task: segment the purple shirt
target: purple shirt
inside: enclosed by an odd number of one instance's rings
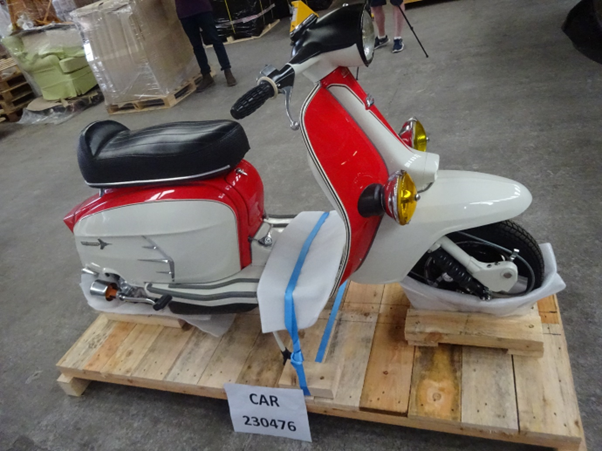
[[[210,0],[175,0],[177,14],[180,19],[186,18],[197,14],[212,11]]]

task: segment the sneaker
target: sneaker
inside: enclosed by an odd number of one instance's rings
[[[203,75],[201,80],[198,84],[196,88],[196,92],[199,93],[203,91],[209,87],[214,85],[216,83],[210,73],[206,75]]]
[[[392,53],[397,53],[401,52],[404,48],[404,44],[402,39],[394,39],[393,50],[392,48]]]
[[[237,82],[230,69],[227,69],[223,71],[227,82],[227,86],[232,87],[236,85],[238,83]]]
[[[386,45],[389,41],[389,40],[388,36],[383,37],[382,39],[378,37],[375,38],[375,49],[381,48],[382,47]]]

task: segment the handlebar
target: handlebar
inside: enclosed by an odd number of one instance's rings
[[[257,85],[246,93],[235,102],[230,111],[233,118],[238,120],[246,117],[253,113],[262,106],[265,102],[276,94],[272,85],[266,81],[262,81]]]

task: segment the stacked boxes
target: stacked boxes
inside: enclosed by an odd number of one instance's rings
[[[78,27],[83,38],[86,57],[103,92],[107,105],[114,105],[168,96],[184,83],[197,75],[200,71],[189,42],[177,17],[173,0],[109,0],[98,2],[72,12],[71,16]]]

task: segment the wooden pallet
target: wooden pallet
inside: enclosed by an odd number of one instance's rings
[[[139,100],[135,101],[116,104],[107,104],[107,110],[110,115],[151,111],[155,110],[170,108],[176,105],[193,93],[195,92],[197,84],[200,80],[200,74],[183,83],[171,93],[165,96],[150,97],[143,100]]]
[[[341,369],[339,382],[333,399],[307,397],[308,412],[506,441],[551,447],[562,451],[586,449],[563,329],[555,296],[539,301],[543,333],[544,354],[542,358],[509,355],[503,350],[444,344],[433,348],[414,348],[404,338],[404,325],[409,304],[399,285],[364,285],[350,284],[333,330],[325,361]],[[58,381],[68,394],[80,395],[91,380],[225,399],[224,384],[229,382],[272,387],[282,383],[283,368],[281,355],[271,335],[261,334],[258,313],[253,312],[237,316],[232,328],[220,339],[191,328],[185,329],[111,321],[102,315],[96,320],[57,364],[62,374]],[[301,332],[302,347],[307,363],[314,360],[329,313],[327,308],[314,326]]]
[[[542,357],[544,352],[544,341],[542,323],[538,310],[535,305],[527,315],[507,317],[500,317],[479,313],[446,312],[409,309],[406,317],[405,330],[405,337],[409,344],[416,346],[436,346],[443,343],[501,349],[505,349],[510,354],[537,357]]]

